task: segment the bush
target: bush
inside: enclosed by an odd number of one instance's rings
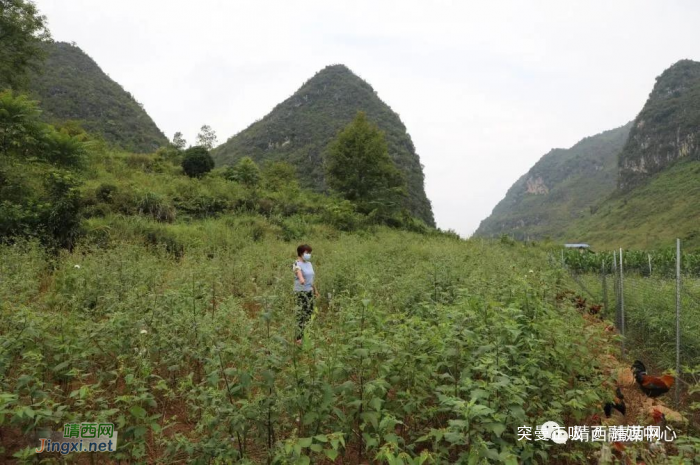
[[[359,214],[356,213],[354,206],[351,202],[344,200],[327,205],[322,214],[323,222],[329,224],[338,229],[344,231],[353,231],[359,226],[362,220]]]
[[[206,148],[199,146],[189,148],[185,151],[182,166],[183,170],[188,177],[199,178],[213,169],[215,164],[213,159]]]
[[[199,218],[213,216],[224,212],[230,209],[231,205],[227,199],[206,194],[202,194],[195,197],[178,201],[177,204],[178,209]]]
[[[162,229],[153,228],[146,231],[144,236],[146,244],[153,246],[157,248],[162,248],[176,259],[181,259],[184,254],[184,245],[171,233]]]
[[[95,194],[95,198],[100,201],[109,204],[113,203],[115,194],[118,190],[118,188],[115,184],[103,183],[96,189]]]
[[[309,229],[307,224],[300,216],[294,216],[294,217],[282,219],[278,218],[273,221],[273,224],[279,226],[281,230],[278,238],[287,242],[301,239],[308,234]]]
[[[235,165],[237,166],[227,168],[224,173],[224,177],[229,180],[237,182],[250,187],[255,187],[259,184],[261,177],[261,173],[256,163],[249,157],[244,157]]]
[[[174,207],[167,202],[162,196],[152,192],[149,192],[139,199],[138,206],[138,213],[145,214],[152,216],[156,221],[165,222],[170,222],[174,221],[176,214]]]
[[[298,187],[298,182],[296,168],[291,164],[284,162],[269,162],[264,165],[262,172],[262,178],[264,187],[269,190],[278,191],[283,187],[289,185],[296,187]]]

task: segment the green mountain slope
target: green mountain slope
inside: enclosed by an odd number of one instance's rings
[[[327,66],[309,80],[292,96],[278,105],[267,115],[214,150],[213,155],[218,165],[232,164],[244,156],[249,156],[259,163],[269,160],[289,162],[297,167],[302,184],[317,190],[325,190],[323,159],[329,144],[342,128],[350,122],[358,110],[366,112],[368,118],[385,132],[390,156],[406,177],[409,193],[406,203],[408,210],[430,225],[434,226],[432,209],[424,190],[424,176],[421,164],[411,139],[399,117],[388,105],[381,101],[371,86],[343,65]]]
[[[32,75],[30,83],[31,94],[39,101],[47,122],[54,123],[70,120],[78,121],[87,131],[102,137],[107,141],[129,151],[140,152],[151,152],[163,144],[167,143],[167,139],[133,96],[106,75],[94,61],[78,47],[66,43],[56,42],[47,45],[48,56],[40,72]]]
[[[619,157],[618,190],[593,213],[570,225],[569,234],[603,248],[619,247],[634,248],[669,247],[677,237],[684,239],[685,247],[700,247],[700,227],[697,220],[700,216],[700,63],[683,59],[666,70],[659,77],[646,103],[634,122],[628,139]]]
[[[700,159],[700,63],[689,60],[681,60],[669,68],[660,75],[644,107],[635,120],[630,136],[619,158],[619,187],[623,190],[628,190],[643,183],[655,174],[662,171],[680,158]]]
[[[627,138],[632,123],[582,140],[569,149],[554,149],[545,155],[509,189],[504,199],[498,203],[489,217],[482,221],[475,234],[482,236],[495,236],[506,234],[522,239],[538,239],[546,236],[563,237],[573,220],[589,213],[601,201],[614,191],[616,184],[617,157]]]
[[[677,237],[684,241],[684,248],[700,248],[700,242],[700,166],[700,161],[685,159],[656,175],[648,182],[628,191],[617,191],[599,207],[595,214],[587,216],[570,225],[568,233],[569,237],[590,243],[598,250],[617,248],[652,249],[673,246]]]

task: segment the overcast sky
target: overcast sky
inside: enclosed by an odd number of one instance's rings
[[[137,98],[168,137],[181,130],[192,143],[202,123],[212,125],[221,143],[269,112],[274,106],[295,92],[306,79],[328,64],[343,63],[368,82],[399,115],[407,127],[425,168],[426,188],[439,228],[454,229],[465,237],[473,232],[515,181],[552,147],[569,147],[582,138],[625,124],[640,111],[658,75],[680,58],[700,59],[700,2],[663,0],[539,1],[372,1],[77,0],[36,0],[56,40],[76,42],[103,70]]]

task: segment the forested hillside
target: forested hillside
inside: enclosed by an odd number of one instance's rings
[[[397,114],[379,98],[372,87],[342,64],[326,67],[309,80],[292,96],[278,105],[267,115],[214,150],[213,155],[218,165],[231,165],[247,155],[260,164],[266,161],[286,161],[297,168],[302,185],[321,191],[326,189],[324,159],[328,152],[330,143],[337,135],[355,116],[358,111],[364,111],[368,119],[385,132],[389,155],[406,179],[408,190],[408,196],[405,203],[410,212],[430,225],[434,225],[433,213],[424,189],[424,177],[421,164],[409,134]]]
[[[167,143],[167,139],[136,99],[100,69],[98,65],[84,52],[77,46],[61,42],[51,42],[43,45],[47,59],[30,76],[29,87],[33,97],[39,100],[44,119],[50,123],[61,123],[69,120],[77,122],[87,131],[102,138],[106,141],[129,151],[148,153]]]

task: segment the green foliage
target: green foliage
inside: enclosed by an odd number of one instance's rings
[[[296,168],[290,164],[285,162],[268,162],[263,165],[263,168],[261,173],[263,186],[268,189],[274,191],[279,191],[285,186],[289,186],[293,188],[298,188],[298,180]]]
[[[0,91],[8,87],[18,90],[23,90],[27,84],[27,78],[29,70],[37,67],[44,56],[43,43],[50,40],[50,34],[47,28],[45,16],[40,14],[34,2],[27,0],[0,0]]]
[[[0,240],[5,241],[21,236],[38,237],[44,244],[53,248],[72,246],[80,229],[81,198],[78,188],[81,182],[71,170],[82,168],[86,160],[85,144],[80,134],[76,128],[64,128],[59,130],[40,122],[36,103],[22,95],[16,96],[10,91],[0,92]]]
[[[217,137],[214,130],[208,125],[203,125],[200,130],[200,132],[197,136],[196,143],[199,146],[205,147],[208,150],[212,150],[217,142]]]
[[[214,161],[206,148],[201,146],[195,146],[186,150],[182,162],[182,166],[184,173],[190,177],[200,178],[214,168]]]
[[[244,157],[250,157],[261,166],[266,162],[285,161],[296,168],[301,186],[324,192],[326,184],[323,160],[329,149],[329,145],[343,128],[350,124],[359,109],[384,132],[389,156],[405,178],[409,193],[402,203],[410,212],[431,227],[435,224],[430,203],[425,194],[423,170],[411,139],[398,115],[377,96],[373,88],[343,65],[327,66],[309,80],[292,96],[275,107],[272,112],[212,151],[218,165],[232,165]]]
[[[582,140],[568,149],[554,149],[545,155],[509,189],[503,200],[499,202],[489,217],[483,220],[475,234],[479,236],[498,237],[503,234],[508,234],[520,240],[539,239],[549,236],[564,241],[580,240],[575,236],[567,236],[567,231],[576,219],[589,214],[615,190],[617,178],[617,156],[625,143],[632,125],[629,124]]]
[[[58,130],[40,121],[40,112],[36,102],[30,100],[24,95],[16,95],[10,90],[0,93],[0,156],[13,157],[21,161],[41,160],[51,164],[67,168],[78,168],[82,166],[85,156],[84,134],[74,127],[68,127]]]
[[[249,157],[241,158],[234,167],[228,167],[225,171],[224,176],[229,180],[237,182],[250,187],[255,187],[260,183],[261,175],[260,169],[254,161]]]
[[[36,102],[21,94],[17,95],[8,90],[0,93],[0,153],[4,156],[34,156],[40,143],[41,133],[44,128],[39,121],[40,113]]]
[[[570,224],[567,236],[592,244],[596,250],[615,249],[621,247],[628,249],[661,249],[673,246],[677,237],[682,240],[684,250],[700,248],[700,228],[697,221],[700,202],[700,161],[690,160],[682,160],[656,175],[648,181],[628,191],[615,194],[602,203],[594,214],[588,214]]]
[[[602,379],[590,362],[603,345],[601,332],[588,328],[575,309],[555,307],[552,302],[561,274],[548,268],[546,255],[539,249],[416,234],[380,228],[374,234],[330,236],[310,228],[303,240],[312,243],[322,298],[302,349],[293,344],[294,309],[287,272],[296,246],[265,232],[252,241],[253,228],[266,228],[259,217],[228,217],[189,223],[158,224],[142,216],[88,222],[90,240],[98,229],[114,238],[108,243],[86,243],[59,257],[50,271],[43,253],[32,244],[0,248],[0,388],[0,427],[29,432],[36,428],[60,429],[61,424],[85,418],[114,422],[124,441],[109,459],[127,462],[180,461],[191,463],[305,463],[342,460],[349,463],[558,462],[573,449],[590,452],[583,444],[558,449],[541,442],[517,440],[517,427],[552,420],[575,425],[600,408]],[[29,444],[10,444],[10,454]],[[140,243],[145,231],[151,243]]]
[[[676,248],[674,246],[656,250],[623,250],[623,268],[626,272],[637,273],[648,277],[651,273],[658,276],[673,277],[676,273]],[[599,273],[603,270],[611,272],[614,260],[619,264],[619,251],[616,260],[612,251],[592,253],[587,252],[581,253],[576,250],[566,249],[564,253],[564,260],[567,267],[578,273]],[[681,272],[685,275],[700,277],[700,253],[696,251],[689,252],[682,249],[681,254]]]
[[[133,96],[106,75],[93,60],[77,47],[63,42],[56,42],[43,45],[47,58],[38,72],[32,74],[29,87],[33,97],[40,101],[44,120],[49,123],[57,125],[68,120],[76,121],[91,134],[102,139],[112,145],[136,152],[149,153],[168,143],[167,139]]]
[[[356,204],[359,211],[383,221],[399,210],[401,198],[405,195],[405,182],[388,155],[384,134],[374,125],[368,121],[365,113],[359,111],[355,118],[338,136],[332,144],[325,161],[327,184],[346,199]]]
[[[187,143],[182,133],[178,131],[174,135],[172,142],[172,144],[176,149],[180,150],[184,150],[187,144]]]

